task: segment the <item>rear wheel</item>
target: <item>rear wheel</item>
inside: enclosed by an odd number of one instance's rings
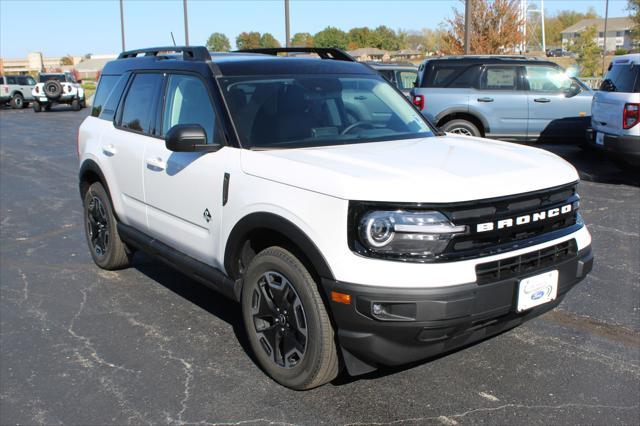
[[[15,93],[12,98],[10,102],[12,108],[15,109],[20,109],[24,107],[24,97],[19,93]]]
[[[463,119],[455,119],[445,123],[441,128],[444,132],[463,135],[468,136],[481,137],[481,133],[475,124]]]
[[[277,382],[292,389],[301,390],[310,389],[329,382],[338,375],[338,359],[334,336],[334,332],[316,283],[305,267],[291,252],[279,247],[270,247],[257,254],[250,264],[245,275],[242,297],[242,305],[243,317],[250,344],[260,366]]]
[[[34,101],[32,106],[35,113],[37,113],[41,112],[42,108],[41,104],[37,101]]]
[[[111,270],[121,269],[130,265],[130,254],[125,245],[120,238],[117,229],[117,222],[115,218],[110,200],[104,188],[101,183],[97,182],[91,185],[84,196],[84,220],[86,237],[93,260],[100,267],[104,269]]]
[[[72,110],[77,111],[78,111],[81,109],[81,105],[78,99],[74,99],[71,103],[71,106]]]

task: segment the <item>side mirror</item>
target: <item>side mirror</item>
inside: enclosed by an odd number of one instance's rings
[[[580,84],[576,81],[572,79],[573,80],[571,85],[569,89],[566,90],[565,95],[568,99],[575,96],[582,92],[582,88]]]
[[[207,152],[216,151],[222,147],[220,144],[207,144],[207,136],[203,127],[198,124],[179,124],[172,127],[165,136],[165,144],[167,149],[174,152]]]

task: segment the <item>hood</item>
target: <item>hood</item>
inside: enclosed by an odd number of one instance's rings
[[[416,202],[443,203],[475,200],[535,191],[576,181],[578,177],[576,170],[568,163],[559,157],[544,150],[503,142],[471,137],[449,135],[429,138],[311,148],[254,151],[242,150],[242,169],[247,174],[339,198],[350,200],[401,202]]]

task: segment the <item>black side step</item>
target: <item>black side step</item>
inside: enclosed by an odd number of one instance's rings
[[[141,232],[130,226],[118,222],[117,227],[118,232],[122,240],[134,247],[158,258],[169,265],[193,279],[235,301],[239,301],[240,297],[241,287],[240,283],[233,280],[220,270],[199,261]]]

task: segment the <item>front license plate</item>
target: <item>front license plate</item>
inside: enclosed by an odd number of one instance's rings
[[[548,272],[527,278],[521,280],[519,284],[517,308],[517,312],[521,312],[556,299],[557,295],[558,279],[558,271],[554,270]]]
[[[597,131],[595,141],[597,145],[599,145],[603,146],[604,144],[604,133],[598,132]]]

